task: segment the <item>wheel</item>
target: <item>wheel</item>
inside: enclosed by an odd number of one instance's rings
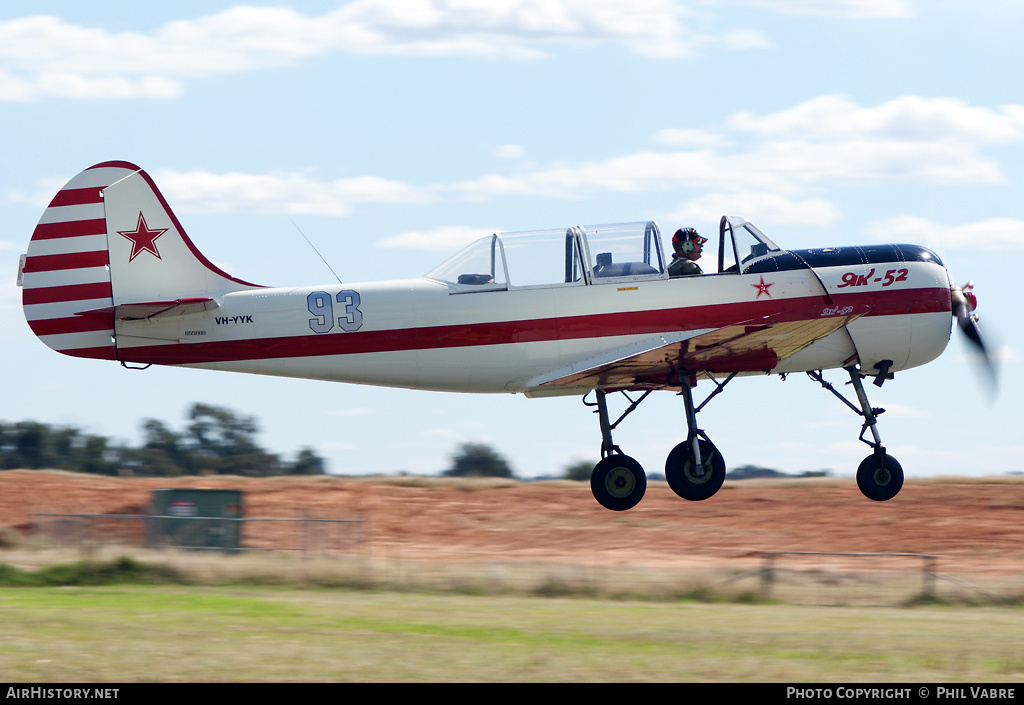
[[[691,442],[685,441],[677,445],[668,456],[665,469],[666,480],[675,493],[682,498],[692,501],[701,501],[714,495],[720,488],[724,482],[726,471],[724,459],[715,446],[709,441],[700,438],[698,442],[703,463],[699,467],[694,460]]]
[[[615,454],[601,460],[594,468],[591,475],[591,489],[596,500],[605,508],[615,511],[623,511],[634,507],[644,496],[647,484],[646,475],[641,465],[631,457],[619,454]]]
[[[894,497],[902,487],[904,476],[902,468],[898,461],[890,455],[884,455],[884,463],[879,463],[877,454],[872,454],[863,460],[857,470],[857,484],[862,493],[868,498],[875,501],[886,501]]]

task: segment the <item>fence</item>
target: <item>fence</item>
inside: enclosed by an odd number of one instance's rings
[[[292,518],[262,517],[243,517],[237,518],[40,512],[31,515],[36,518],[39,534],[44,542],[59,545],[77,545],[84,542],[116,544],[149,548],[175,547],[196,550],[243,551],[293,551],[323,553],[342,552],[347,553],[358,552],[365,542],[363,521],[359,519],[342,519],[311,516]]]
[[[993,603],[1024,600],[1024,574],[1020,571],[991,575],[940,573],[941,556],[910,553],[837,553],[785,551],[761,553],[759,568],[748,560],[708,559],[698,566],[685,568],[632,566],[614,549],[577,556],[579,560],[555,561],[453,547],[444,554],[425,558],[421,551],[405,552],[402,542],[384,542],[374,547],[372,560],[366,521],[309,515],[301,517],[218,518],[35,512],[37,536],[44,545],[74,546],[106,544],[144,548],[178,547],[206,551],[257,551],[349,556],[357,559],[356,575],[361,581],[393,586],[548,594],[599,594],[660,596],[665,598],[730,599],[769,599],[795,605],[896,606],[924,599]],[[153,541],[155,523],[173,520],[191,527],[173,535],[173,540]],[[226,548],[215,540],[230,528],[239,533],[238,549]]]
[[[733,578],[756,577],[760,582],[760,595],[767,599],[776,599],[791,604],[880,606],[906,604],[918,600],[976,600],[1021,599],[1020,575],[1009,581],[995,577],[967,579],[939,572],[939,557],[928,554],[900,553],[782,552],[765,552],[761,569]]]

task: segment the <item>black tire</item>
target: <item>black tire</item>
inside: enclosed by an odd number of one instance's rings
[[[594,497],[603,507],[615,511],[625,511],[635,506],[645,494],[647,483],[646,475],[641,465],[631,457],[619,454],[615,454],[601,460],[594,468],[591,475],[591,487]]]
[[[665,472],[667,483],[677,495],[689,501],[700,501],[710,498],[722,487],[726,473],[724,459],[715,446],[709,441],[700,438],[699,445],[704,468],[696,466],[690,441],[679,443],[670,453],[666,461]]]
[[[901,466],[896,459],[888,455],[884,455],[884,463],[879,463],[877,454],[872,454],[863,460],[857,471],[857,483],[860,490],[867,498],[876,501],[886,501],[896,496],[902,487],[904,479],[904,474]]]

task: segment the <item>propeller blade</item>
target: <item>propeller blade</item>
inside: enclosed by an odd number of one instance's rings
[[[997,383],[997,371],[996,360],[986,344],[978,323],[977,316],[971,313],[976,305],[976,300],[971,290],[973,284],[969,283],[963,287],[955,287],[951,290],[952,296],[953,312],[959,329],[980,356],[981,361],[985,370],[985,376],[994,390]]]
[[[971,316],[967,316],[962,319],[958,318],[958,324],[961,330],[980,352],[988,356],[986,347],[976,320]]]

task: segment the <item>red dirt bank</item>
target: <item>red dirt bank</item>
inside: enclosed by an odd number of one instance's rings
[[[707,565],[770,551],[881,552],[931,553],[940,556],[946,571],[953,565],[975,571],[1024,572],[1024,478],[908,481],[896,499],[880,504],[863,498],[852,479],[727,482],[718,495],[702,503],[689,503],[676,497],[664,484],[652,482],[643,501],[631,511],[615,514],[596,504],[586,483],[394,478],[287,477],[283,478],[198,477],[149,479],[119,478],[46,471],[4,471],[0,473],[0,525],[30,534],[35,523],[32,512],[144,513],[152,489],[163,487],[235,488],[244,490],[247,517],[361,518],[367,521],[370,553],[398,551],[406,559],[452,560],[492,558],[587,563],[598,553],[608,562],[655,566]]]

